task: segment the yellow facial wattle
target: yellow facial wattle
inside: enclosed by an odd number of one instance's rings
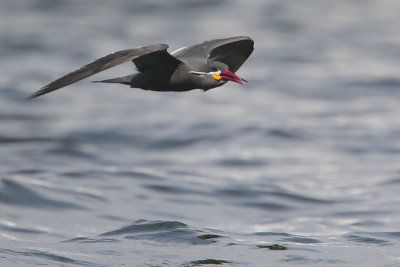
[[[221,76],[216,73],[214,73],[213,76],[216,80],[220,80],[221,78]]]

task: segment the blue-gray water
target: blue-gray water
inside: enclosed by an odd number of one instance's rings
[[[271,266],[400,266],[400,2],[396,0],[202,1],[98,1],[5,0],[0,2],[0,264],[6,266]],[[168,43],[171,51],[183,46],[211,39],[247,34],[255,40],[255,51],[237,74],[251,81],[244,87],[232,83],[208,92],[167,93],[147,92],[120,85],[92,84],[88,81],[130,74],[135,69],[131,63],[123,65],[48,95],[28,102],[23,99],[56,78],[110,52],[154,43]]]

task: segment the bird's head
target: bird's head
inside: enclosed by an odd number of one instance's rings
[[[211,66],[213,70],[214,71],[212,75],[215,80],[227,82],[228,81],[232,81],[241,84],[243,84],[243,80],[230,70],[226,64],[219,62],[213,62],[212,61]]]
[[[221,86],[222,85],[229,81],[235,82],[243,85],[243,82],[246,82],[246,80],[239,77],[229,69],[227,65],[225,63],[214,61],[209,64],[209,71],[207,72],[190,71],[189,73],[196,76],[200,77],[204,80],[206,80],[210,83],[214,85],[213,87]]]

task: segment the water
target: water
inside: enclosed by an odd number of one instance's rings
[[[400,2],[395,0],[375,1],[278,1],[144,1],[69,1],[12,0],[0,3],[0,201],[0,266],[293,266],[400,266],[400,195],[399,89],[400,49]],[[142,91],[119,85],[93,84],[88,81],[130,74],[134,68],[131,64],[124,65],[27,103],[24,98],[52,80],[109,52],[155,43],[168,43],[171,51],[183,46],[211,39],[247,34],[255,40],[255,52],[237,73],[251,82],[244,87],[231,83],[209,92],[163,93]]]

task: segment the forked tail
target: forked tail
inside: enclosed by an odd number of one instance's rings
[[[92,81],[92,83],[117,83],[129,85],[131,84],[132,77],[135,75],[127,75],[129,76],[120,77],[106,80],[96,81]]]

